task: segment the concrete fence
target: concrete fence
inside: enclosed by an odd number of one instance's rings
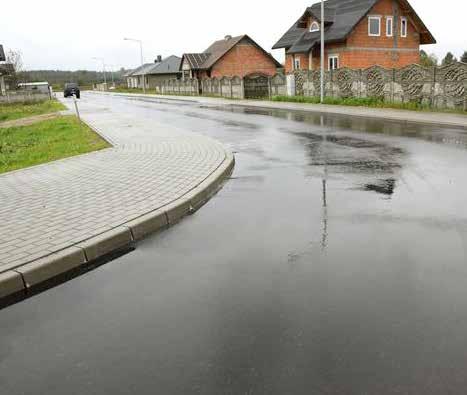
[[[415,102],[437,108],[453,108],[467,110],[467,63],[456,62],[445,66],[428,68],[417,65],[411,65],[401,69],[387,69],[377,66],[359,70],[344,68],[325,72],[325,93],[326,97],[347,98],[378,98],[390,103],[400,103]],[[313,71],[297,71],[292,75],[288,77],[288,89],[290,95],[307,96],[316,97],[320,96],[320,70]]]
[[[48,100],[52,99],[52,95],[48,93],[44,93],[31,91],[6,91],[6,95],[0,95],[0,104],[10,103],[31,102],[41,101]]]
[[[232,77],[214,78],[209,78],[200,80],[196,79],[176,80],[168,80],[159,82],[155,87],[156,92],[162,94],[174,94],[194,96],[203,95],[236,99],[253,98],[264,98],[271,97],[275,95],[286,95],[286,78],[281,73],[271,77],[260,75],[254,75],[241,78],[237,76]]]

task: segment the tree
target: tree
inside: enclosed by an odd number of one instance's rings
[[[457,60],[454,55],[450,52],[449,51],[443,60],[442,63],[443,67],[444,66],[452,63],[457,61]]]
[[[19,82],[19,79],[23,77],[22,72],[23,68],[22,53],[18,50],[9,49],[6,54],[6,62],[13,65],[14,72],[8,77],[9,81],[10,89],[16,89]]]
[[[11,50],[8,50],[6,55],[7,63],[8,63],[12,64],[16,73],[18,73],[22,71],[23,70],[23,66],[22,55],[21,51],[17,50],[9,49]]]
[[[438,62],[438,59],[435,54],[431,54],[429,55],[423,50],[421,50],[420,53],[420,64],[425,67],[433,67],[437,66]]]
[[[465,51],[462,56],[461,58],[461,62],[466,63],[467,63],[467,51]]]

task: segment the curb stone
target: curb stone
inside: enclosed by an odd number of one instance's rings
[[[28,295],[37,287],[64,274],[80,268],[91,265],[100,259],[133,246],[136,241],[140,241],[154,233],[177,223],[184,217],[195,212],[210,200],[221,188],[232,172],[235,164],[235,159],[232,153],[226,151],[225,159],[219,167],[207,178],[196,187],[186,194],[168,205],[123,224],[114,229],[69,247],[59,252],[15,268],[0,274],[0,301],[16,295]]]
[[[86,261],[84,253],[82,249],[74,247],[71,247],[60,252],[38,260],[15,269],[23,278],[26,289],[36,286],[50,279],[65,273],[85,264]]]
[[[12,271],[8,271],[0,274],[0,299],[16,294],[18,294],[24,291],[24,284],[21,276],[19,273]]]

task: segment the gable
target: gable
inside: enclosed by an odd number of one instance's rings
[[[214,62],[212,64],[210,67],[214,66],[214,64],[221,60],[226,55],[237,47],[243,45],[255,47],[258,51],[259,54],[261,54],[275,65],[276,67],[281,68],[282,66],[272,55],[263,49],[263,48],[247,35],[244,35],[241,40],[240,40]]]
[[[338,42],[346,39],[358,24],[367,16],[370,11],[380,0],[327,0],[325,3],[325,42],[328,43]],[[308,31],[306,25],[302,22],[305,15],[320,15],[320,3],[316,3],[307,9],[305,13],[281,38],[273,47],[273,49],[285,48],[287,51],[294,47],[293,51],[310,49],[316,42],[308,42],[314,38],[307,35]],[[419,30],[421,39],[421,44],[430,44],[436,42],[434,38],[413,9],[407,0],[397,0],[404,13],[410,17],[417,26],[417,30]]]
[[[185,54],[183,58],[185,60],[190,64],[191,69],[196,70],[206,70],[210,69],[228,53],[238,45],[246,45],[244,44],[252,45],[258,48],[265,56],[269,58],[275,63],[277,67],[283,67],[271,54],[267,52],[246,34],[241,36],[233,37],[227,37],[223,40],[215,41],[205,52],[198,54]]]

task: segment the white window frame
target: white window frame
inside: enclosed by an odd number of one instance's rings
[[[407,17],[401,17],[401,37],[406,38],[408,33],[408,21]],[[404,29],[405,26],[405,31]]]
[[[309,64],[309,70],[313,70],[313,60],[312,51],[310,51],[309,54],[309,60],[308,58]]]
[[[337,70],[339,67],[339,56],[338,54],[328,55],[328,69],[329,71],[333,70]],[[333,66],[331,69],[331,61],[334,60],[335,60],[335,66],[337,67],[334,67],[334,63],[333,61]]]
[[[295,70],[300,70],[301,68],[301,61],[299,57],[297,58],[294,57],[293,61],[294,69]]]
[[[381,21],[382,17],[380,16],[369,16],[368,19],[368,35],[371,37],[380,37],[381,35]],[[377,20],[379,25],[379,30],[378,34],[372,34],[371,31],[371,21],[373,20]]]
[[[315,32],[320,31],[320,26],[318,22],[315,21],[311,23],[310,28],[310,32]]]
[[[394,17],[392,16],[387,16],[386,19],[386,36],[389,37],[393,37],[394,33]]]

